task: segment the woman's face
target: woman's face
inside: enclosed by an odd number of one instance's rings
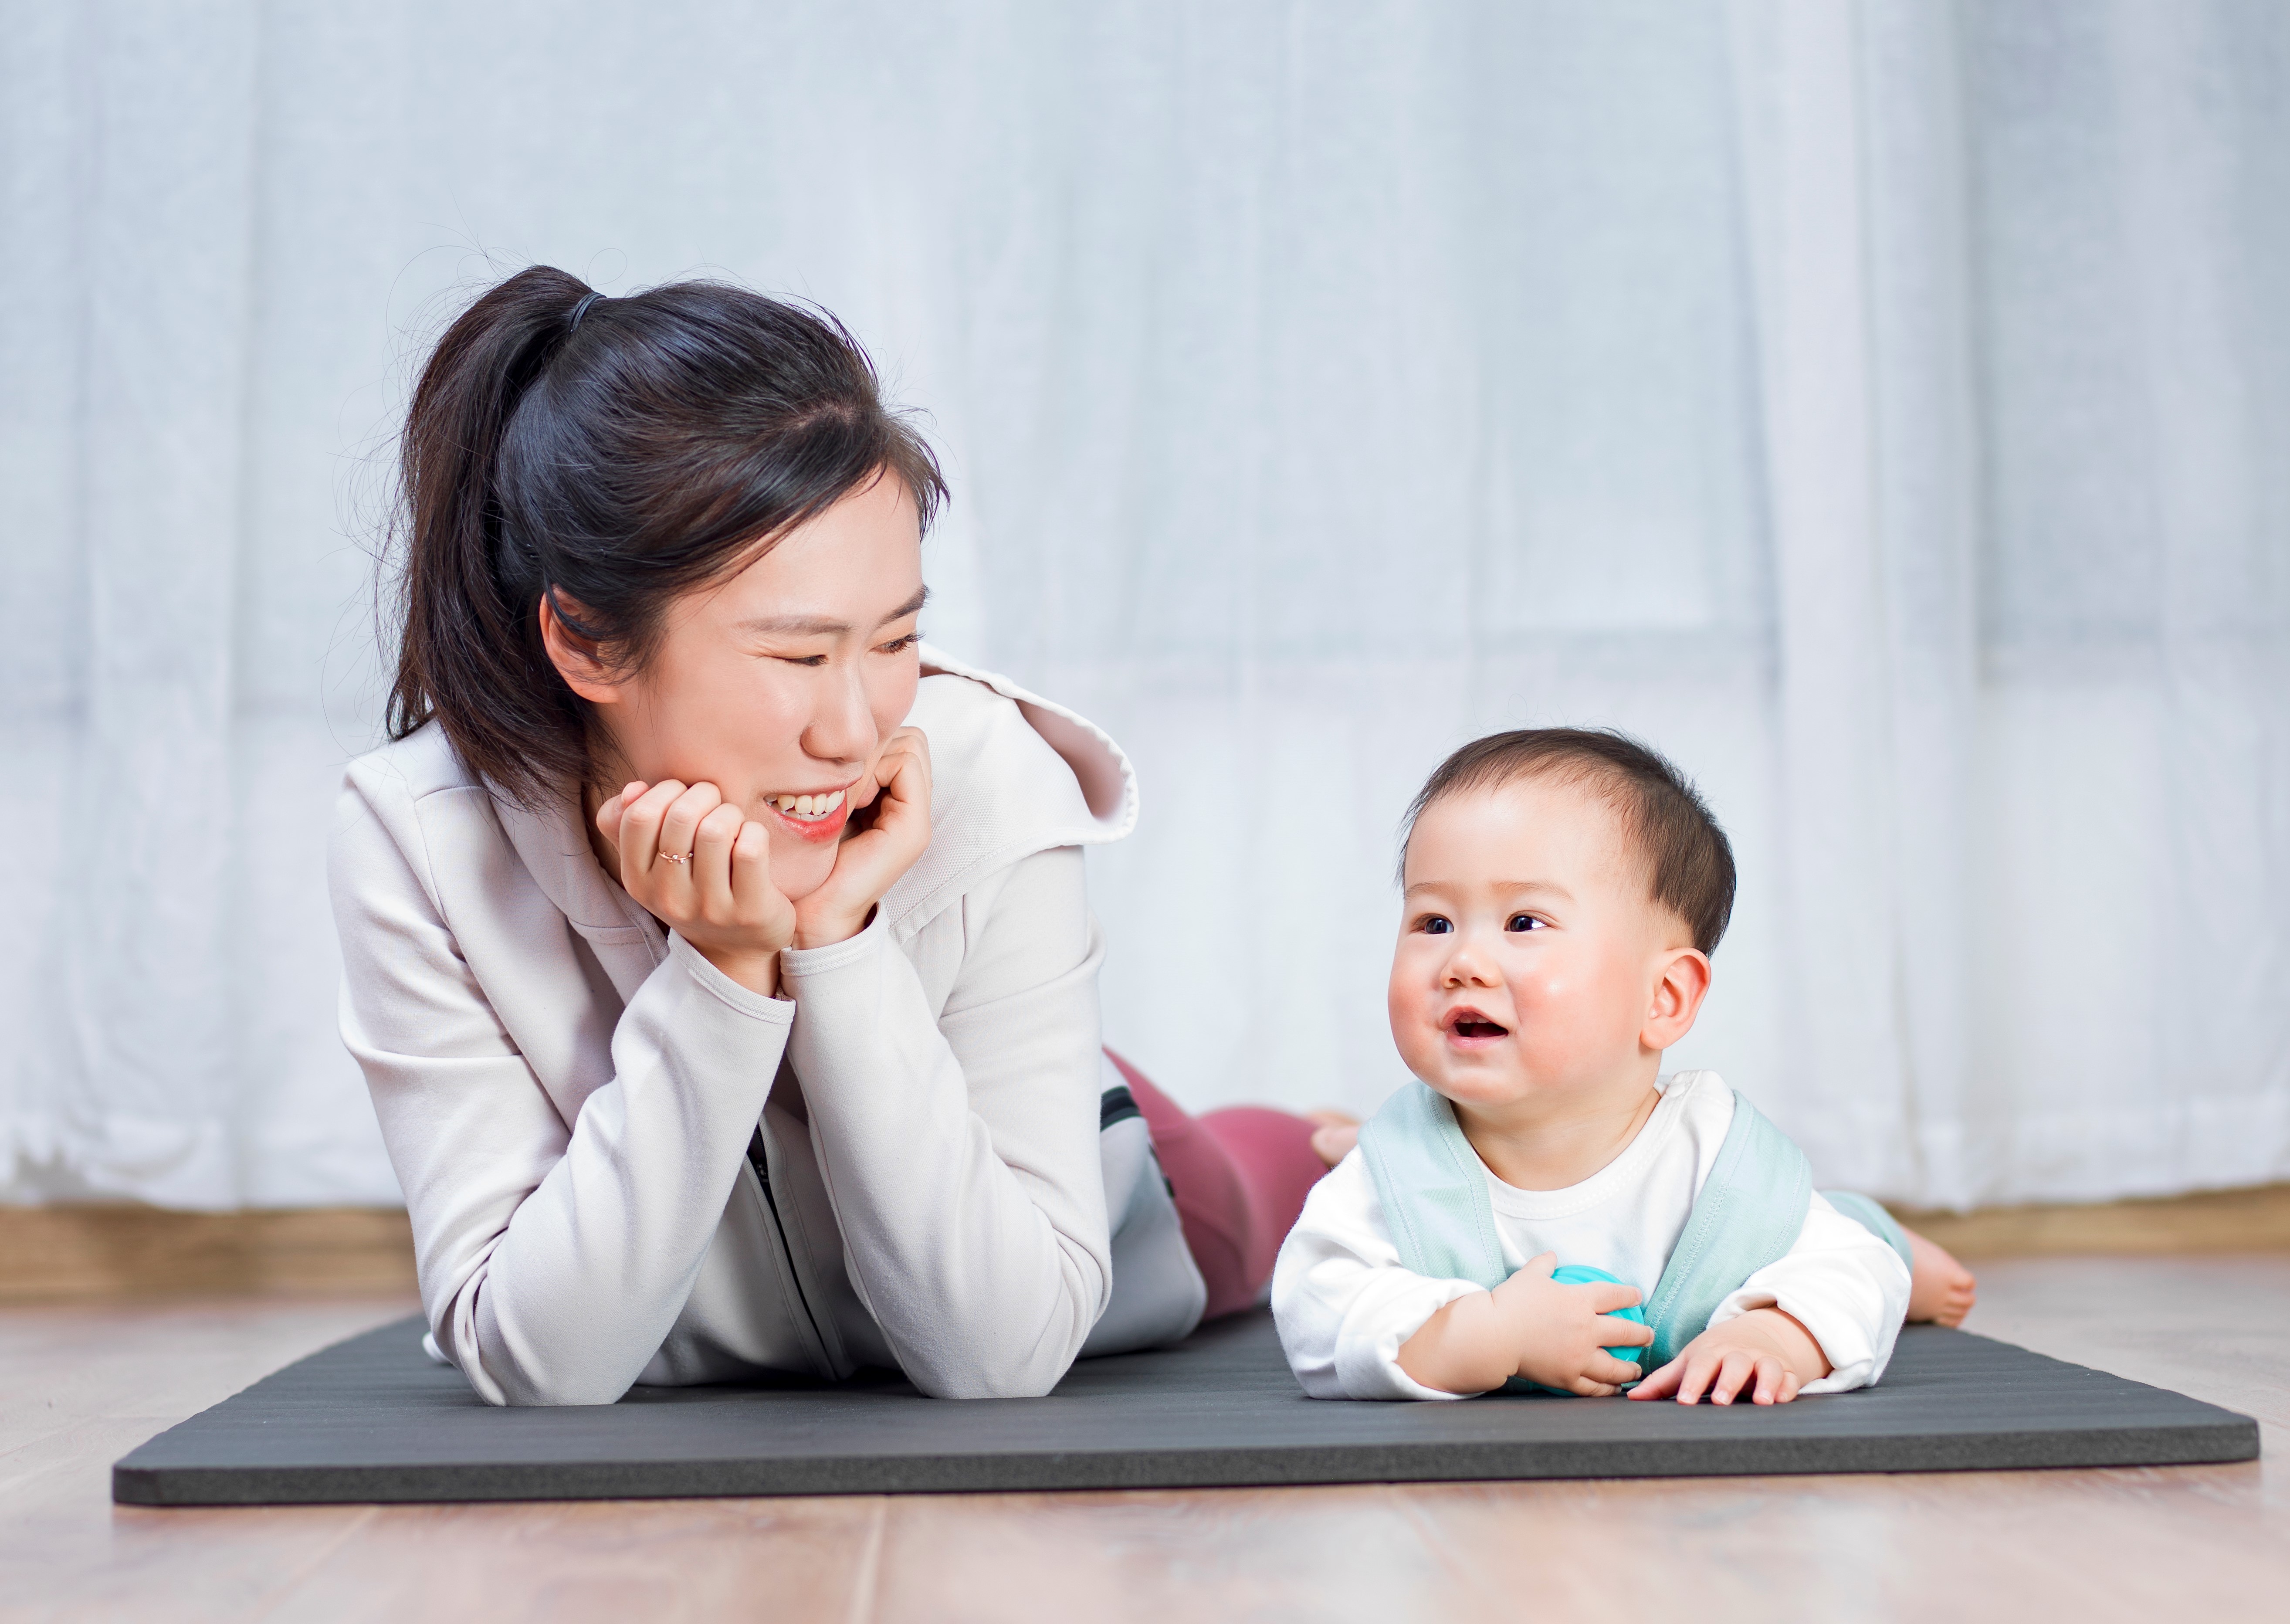
[[[772,880],[790,900],[806,896],[827,878],[851,813],[875,799],[874,769],[885,741],[913,707],[920,672],[918,616],[925,599],[917,511],[902,483],[888,474],[840,500],[727,580],[688,593],[670,608],[656,654],[642,672],[607,684],[573,684],[595,705],[618,756],[608,796],[627,780],[707,782],[770,832]]]

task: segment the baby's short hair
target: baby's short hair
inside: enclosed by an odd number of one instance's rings
[[[1549,728],[1509,731],[1474,740],[1453,752],[1433,773],[1408,807],[1403,824],[1402,860],[1418,818],[1433,804],[1459,794],[1541,779],[1580,785],[1601,795],[1618,812],[1626,841],[1635,846],[1647,867],[1652,899],[1685,923],[1700,952],[1712,953],[1727,928],[1735,894],[1736,870],[1728,839],[1690,780],[1662,756],[1616,730]]]

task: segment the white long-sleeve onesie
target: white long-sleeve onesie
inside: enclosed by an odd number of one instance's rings
[[[1288,1360],[1308,1394],[1321,1398],[1441,1399],[1461,1396],[1417,1384],[1397,1364],[1399,1347],[1445,1304],[1484,1288],[1472,1281],[1419,1276],[1402,1267],[1364,1156],[1357,1149],[1315,1187],[1279,1254],[1272,1284],[1272,1305]],[[1515,1269],[1542,1252],[1556,1252],[1558,1262],[1602,1268],[1650,1298],[1732,1125],[1735,1097],[1716,1072],[1683,1071],[1662,1080],[1657,1108],[1616,1159],[1580,1184],[1549,1192],[1521,1190],[1485,1174],[1506,1267]],[[1754,1308],[1777,1305],[1802,1323],[1821,1345],[1833,1372],[1802,1389],[1806,1394],[1840,1391],[1876,1382],[1887,1363],[1907,1307],[1910,1278],[1890,1245],[1814,1194],[1803,1229],[1787,1255],[1753,1275],[1718,1307],[1709,1323],[1717,1324]]]

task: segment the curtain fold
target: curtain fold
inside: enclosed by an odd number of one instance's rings
[[[0,985],[0,1200],[133,1196],[185,1207],[391,1200],[396,1188],[334,1022],[322,852],[340,764],[379,737],[372,561],[394,420],[423,343],[477,286],[542,260],[617,292],[698,272],[818,300],[853,324],[946,452],[957,500],[926,550],[933,639],[1080,708],[1132,748],[1147,802],[1138,836],[1092,857],[1109,1037],[1182,1102],[1374,1105],[1402,1076],[1383,1024],[1397,815],[1445,751],[1492,728],[1562,721],[1626,726],[1693,773],[1737,840],[1744,887],[1706,1015],[1674,1062],[1719,1067],[1807,1147],[1823,1180],[1926,1204],[2098,1198],[2290,1178],[2290,13],[2268,0],[1462,2],[1436,6],[917,0],[845,6],[512,4],[0,4],[0,527],[9,637],[0,641],[0,802],[19,837]]]

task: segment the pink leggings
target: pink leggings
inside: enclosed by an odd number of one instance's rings
[[[1126,1060],[1109,1049],[1106,1054],[1122,1075],[1149,1126],[1157,1157],[1172,1188],[1186,1240],[1208,1287],[1205,1317],[1215,1317],[1253,1305],[1269,1279],[1281,1243],[1300,1214],[1306,1195],[1327,1169],[1309,1143],[1316,1124],[1284,1112],[1259,1107],[1231,1107],[1193,1117],[1168,1099]]]

